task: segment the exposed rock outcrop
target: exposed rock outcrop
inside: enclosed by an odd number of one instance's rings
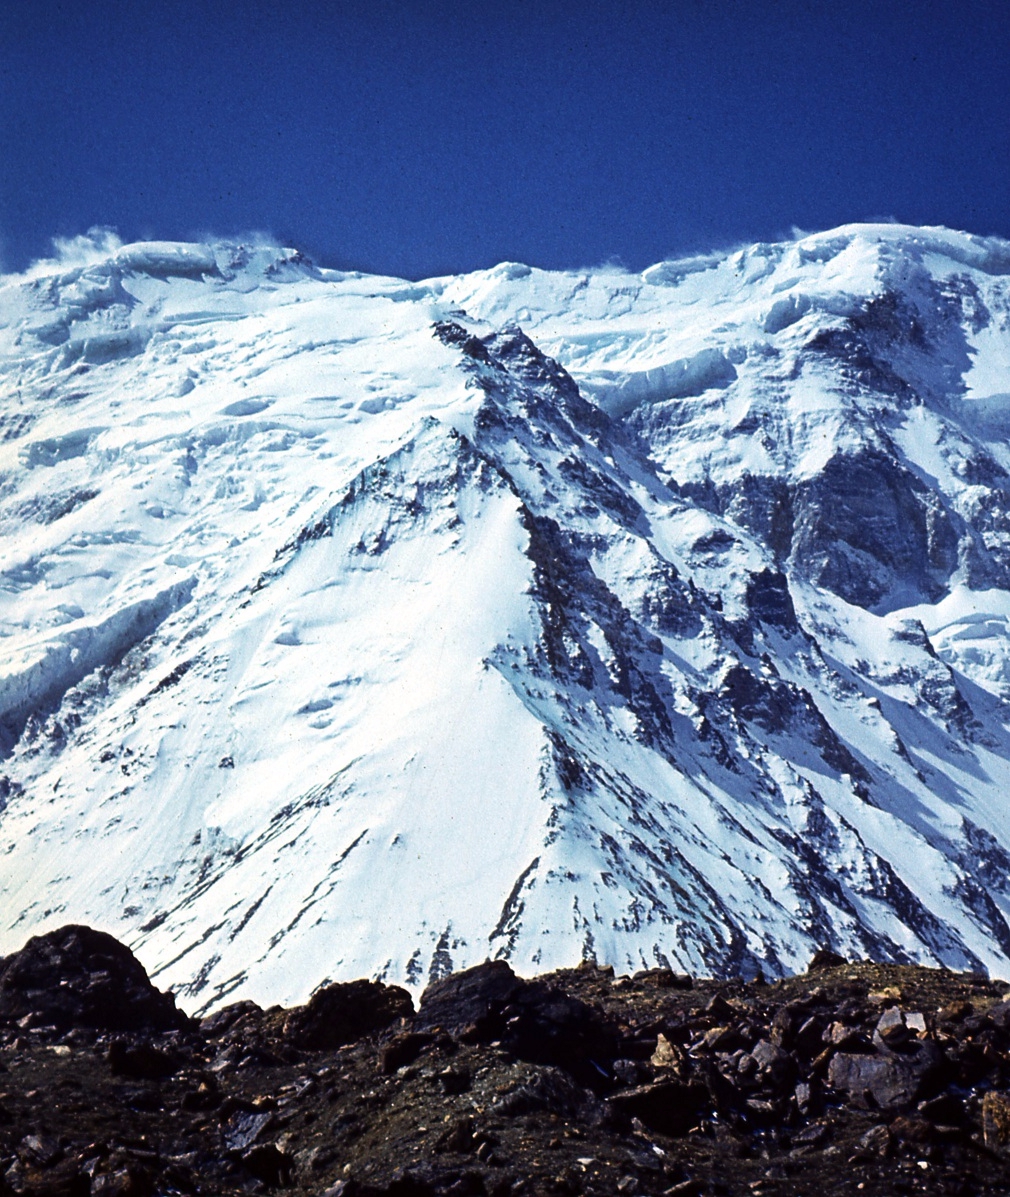
[[[139,961],[127,947],[108,934],[86,926],[70,925],[29,940],[22,949],[0,961],[0,1018],[27,1028],[53,1027],[60,1031],[80,1026],[108,1031],[165,1031],[185,1029],[191,1021],[176,1007],[173,995],[156,990]]]
[[[977,976],[903,966],[848,963],[825,950],[806,974],[770,984],[693,979],[658,968],[623,977],[591,964],[529,982],[498,961],[446,977],[427,988],[416,1014],[398,991],[369,982],[322,989],[306,1007],[264,1010],[246,1001],[188,1026],[102,1031],[86,1006],[65,1007],[66,1019],[28,1028],[0,1019],[0,1190],[8,1197],[154,1197],[155,1193],[217,1196],[279,1190],[306,1197],[524,1197],[628,1194],[673,1197],[792,1197],[797,1193],[1002,1197],[1010,1183],[1010,986]],[[147,977],[126,950],[101,937],[102,956],[134,961],[118,999],[132,1009]],[[80,977],[81,963],[65,950],[45,974],[57,984]],[[55,942],[93,943],[84,928],[69,928]],[[352,1010],[361,1033],[350,1039]]]

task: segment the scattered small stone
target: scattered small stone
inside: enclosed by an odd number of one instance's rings
[[[816,1146],[824,1142],[829,1136],[828,1127],[824,1124],[815,1122],[803,1127],[792,1135],[792,1142],[796,1145],[803,1145]]]
[[[658,968],[654,969],[641,970],[633,974],[632,980],[643,985],[647,985],[657,988],[666,988],[684,990],[690,990],[693,986],[693,980],[689,975],[677,973],[671,970]]]
[[[1010,1155],[1010,1094],[1002,1091],[991,1090],[984,1095],[982,1105],[983,1136],[986,1147],[1001,1154]]]
[[[900,988],[893,986],[888,986],[868,994],[868,1000],[875,1005],[884,1005],[894,1003],[900,1003],[903,999],[903,995]]]
[[[891,1133],[887,1126],[879,1125],[867,1131],[859,1140],[856,1151],[850,1161],[886,1157],[891,1152],[892,1140]]]
[[[678,1070],[684,1061],[684,1053],[669,1040],[663,1033],[659,1033],[657,1037],[656,1048],[649,1060],[653,1068]]]
[[[975,1011],[972,1003],[968,1001],[957,1001],[940,1008],[937,1013],[937,1020],[943,1023],[957,1023],[972,1015]]]
[[[882,1044],[888,1047],[894,1047],[904,1043],[910,1038],[910,1033],[905,1021],[903,1013],[899,1007],[893,1006],[884,1011],[877,1023],[874,1035],[874,1043],[879,1046]]]

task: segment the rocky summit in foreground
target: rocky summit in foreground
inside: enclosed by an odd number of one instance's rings
[[[524,981],[503,962],[486,962],[425,989],[417,1009],[404,989],[365,981],[324,986],[303,1007],[263,1009],[246,1000],[195,1022],[152,986],[134,956],[111,936],[69,925],[30,942],[0,963],[0,1192],[36,1197],[143,1197],[273,1191],[328,1197],[475,1197],[664,1194],[668,1197],[822,1194],[948,1194],[959,1197],[1006,1194],[1010,1180],[1010,986],[978,976],[910,966],[847,963],[821,951],[805,974],[772,983],[700,980],[658,968],[625,978],[591,964]]]
[[[821,945],[847,956],[1010,974],[1010,243],[934,228],[858,225],[630,271],[547,272],[512,263],[467,275],[414,282],[327,270],[272,245],[97,244],[84,261],[48,263],[0,281],[0,952],[69,921],[113,928],[191,1011],[208,1013],[233,1000],[302,1003],[320,981],[367,977],[420,993],[429,982],[491,957],[529,975],[596,959],[626,974],[653,966],[715,977],[795,974]]]

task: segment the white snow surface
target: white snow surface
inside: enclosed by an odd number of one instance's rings
[[[122,937],[189,1011],[244,998],[293,1004],[327,981],[370,976],[418,989],[449,971],[498,956],[526,975],[594,957],[623,971],[658,965],[724,975],[796,971],[820,945],[861,956],[1010,971],[1010,244],[941,229],[855,224],[798,239],[627,271],[548,272],[510,262],[469,275],[416,282],[318,269],[296,252],[265,245],[110,242],[77,265],[46,263],[0,282],[0,953],[64,922],[89,922]]]

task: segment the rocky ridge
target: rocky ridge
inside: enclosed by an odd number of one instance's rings
[[[178,1013],[171,997],[155,990],[130,952],[109,936],[73,925],[34,939],[0,963],[0,1191],[32,1197],[140,1197],[285,1191],[332,1197],[468,1197],[663,1194],[667,1197],[735,1197],[746,1194],[943,1194],[997,1197],[1010,1181],[1010,986],[975,975],[905,966],[846,962],[828,951],[818,953],[805,974],[771,983],[696,979],[660,968],[625,977],[591,964],[526,981],[498,960],[444,978],[424,991],[416,1010],[406,991],[365,981],[323,986],[302,1008],[263,1008],[244,1000],[199,1021]]]

